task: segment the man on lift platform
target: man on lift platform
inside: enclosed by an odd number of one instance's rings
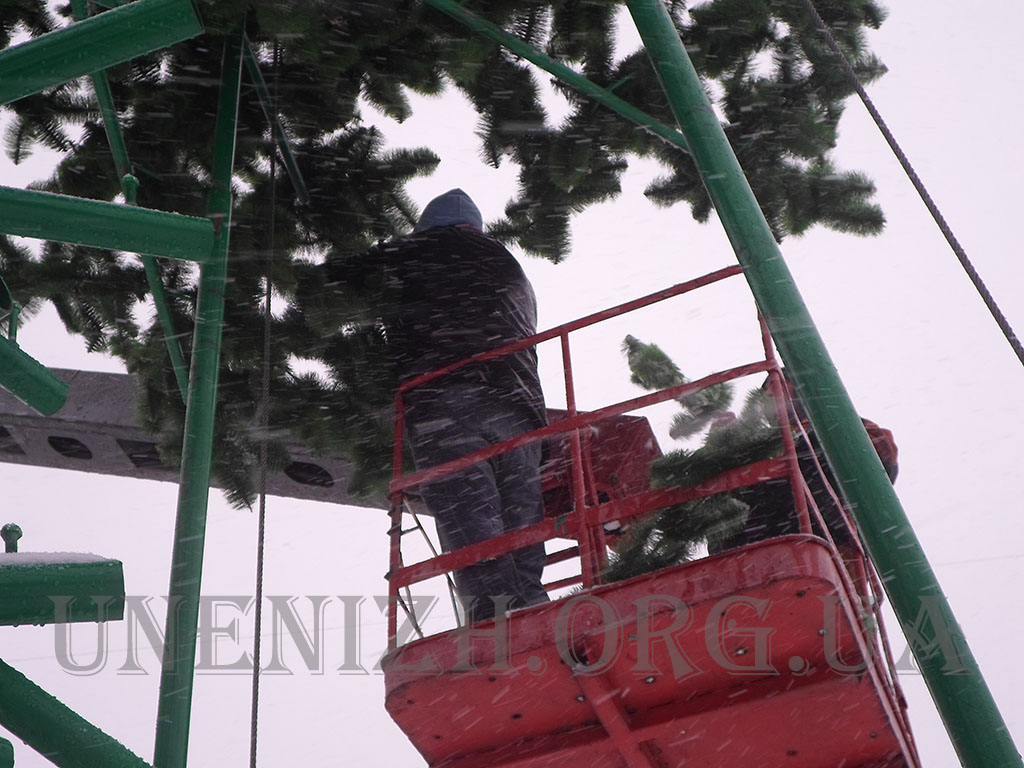
[[[411,235],[377,246],[359,268],[383,268],[387,340],[397,362],[401,382],[536,333],[536,298],[520,265],[507,249],[482,233],[482,217],[476,205],[462,189],[452,189],[428,203]],[[536,350],[531,348],[463,368],[409,391],[405,397],[405,427],[416,468],[421,471],[545,425],[546,413],[537,368]],[[541,443],[536,441],[425,484],[416,489],[435,521],[444,551],[455,550],[540,521],[543,517],[540,475]],[[456,571],[454,580],[472,623],[494,616],[496,603],[504,609],[527,606],[548,600],[541,579],[545,558],[544,544],[538,544]],[[345,280],[354,265],[346,265],[331,277]]]

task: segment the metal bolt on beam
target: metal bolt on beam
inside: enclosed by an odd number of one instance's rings
[[[18,541],[22,538],[23,534],[22,529],[17,524],[11,523],[6,523],[0,530],[0,536],[3,540],[6,553],[17,553],[18,549]]]

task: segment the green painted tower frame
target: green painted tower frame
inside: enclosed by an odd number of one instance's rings
[[[782,358],[848,502],[871,559],[875,565],[960,760],[968,768],[1021,768],[1021,758],[955,617],[809,313],[664,4],[658,0],[627,0],[627,5],[654,66],[707,189]]]
[[[231,185],[243,61],[273,122],[258,66],[241,27],[225,39],[219,105],[214,135],[214,165],[207,217],[199,218],[135,208],[135,181],[103,69],[203,33],[203,27],[192,0],[137,0],[89,18],[83,0],[71,0],[76,24],[0,52],[0,105],[85,75],[92,77],[127,206],[0,187],[0,232],[140,253],[144,262],[179,387],[186,402],[186,422],[170,579],[168,617],[153,763],[160,768],[184,768],[187,760],[200,588],[204,548],[232,204]],[[796,287],[662,0],[627,0],[628,7],[675,114],[680,130],[667,126],[450,0],[423,0],[483,35],[504,45],[598,102],[692,155],[793,382],[831,463],[962,764],[970,768],[1022,768],[1021,759],[956,621]],[[0,661],[0,722],[60,766],[146,766],[146,762]],[[201,264],[191,371],[185,369],[153,256],[187,259]],[[287,167],[302,195],[304,188],[283,132],[277,132]]]
[[[184,436],[169,591],[169,607],[157,721],[154,764],[167,768],[186,765],[202,568],[209,491],[232,200],[231,189],[244,36],[241,29],[226,39],[220,101],[215,131],[214,166],[207,218],[198,218],[134,207],[136,186],[103,69],[201,34],[205,30],[192,0],[138,0],[87,19],[85,3],[71,0],[77,23],[0,52],[0,105],[78,77],[91,75],[127,204],[121,205],[17,189],[0,188],[0,232],[139,253],[143,258],[179,385],[186,400],[186,432]],[[0,723],[59,766],[147,766],[145,761],[1,661]],[[196,261],[201,265],[190,374],[186,374],[152,255]]]

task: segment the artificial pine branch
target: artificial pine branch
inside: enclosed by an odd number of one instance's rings
[[[733,398],[731,386],[715,385],[678,401],[684,411],[676,416],[689,426],[677,439],[692,436],[712,422],[718,423],[708,431],[701,447],[696,449],[678,449],[657,459],[650,470],[652,487],[692,487],[730,469],[777,455],[782,451],[781,437],[773,418],[768,395],[760,389],[751,393],[737,418],[729,412]],[[749,505],[731,493],[721,493],[659,511],[629,527],[616,547],[604,576],[610,582],[684,562],[693,558],[702,545],[718,546],[742,529],[749,511]],[[668,356],[658,347],[627,336],[622,346],[635,384],[652,391],[687,382],[686,378]]]
[[[467,96],[479,115],[480,149],[490,163],[514,162],[519,170],[519,188],[489,232],[520,249],[558,262],[571,252],[571,217],[597,202],[614,199],[632,156],[653,157],[666,169],[647,191],[655,204],[686,203],[697,221],[707,221],[712,206],[689,156],[641,131],[620,116],[573,93],[568,116],[556,125],[546,113],[536,74],[524,62],[419,1],[393,0],[353,4],[227,0],[201,4],[207,35],[107,70],[144,207],[203,217],[208,193],[221,54],[219,40],[248,9],[247,34],[262,62],[313,200],[296,210],[288,179],[279,173],[273,199],[268,171],[274,146],[262,111],[247,87],[239,116],[237,178],[226,314],[224,367],[243,376],[244,385],[221,391],[217,455],[250,450],[234,436],[244,432],[258,362],[259,294],[273,220],[273,281],[281,325],[274,324],[273,397],[306,398],[319,408],[284,407],[272,413],[272,430],[293,427],[314,442],[353,454],[360,471],[353,483],[369,493],[389,469],[388,429],[377,420],[389,407],[395,372],[379,322],[380,284],[327,285],[321,267],[324,260],[357,258],[376,241],[407,233],[417,213],[404,189],[408,180],[431,173],[439,159],[429,148],[388,148],[367,101],[400,119],[408,114],[407,90],[436,95],[451,87]],[[711,0],[691,9],[674,0],[668,7],[698,70],[719,92],[728,135],[777,239],[820,225],[861,233],[877,232],[884,223],[867,179],[829,164],[848,88],[798,3],[755,0]],[[55,302],[67,327],[96,349],[109,349],[142,378],[147,425],[170,436],[180,432],[181,405],[156,320],[136,328],[128,318],[150,316],[143,273],[91,250],[47,246],[44,255],[5,260],[4,277],[24,306]],[[472,1],[469,7],[520,35],[665,122],[674,118],[645,53],[614,49],[615,3]],[[83,88],[71,84],[3,106],[14,127],[5,139],[17,158],[41,143],[64,148],[65,156],[45,189],[110,201],[121,192],[102,128]],[[836,0],[822,10],[863,77],[876,77],[885,69],[864,46],[862,28],[877,27],[885,13],[870,0]],[[160,268],[184,351],[188,355],[197,280],[195,265],[163,261]],[[12,0],[0,4],[0,43],[18,29],[40,35],[57,24],[44,2]],[[726,390],[684,399],[675,434],[698,433],[725,407]],[[323,380],[295,380],[282,360],[304,360],[328,372]],[[245,496],[248,481],[237,475],[237,499]],[[281,52],[277,71],[271,66],[275,44]]]

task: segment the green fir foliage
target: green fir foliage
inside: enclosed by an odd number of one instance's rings
[[[711,206],[689,156],[556,83],[572,109],[559,123],[545,112],[537,73],[527,63],[418,0],[357,0],[340,4],[311,0],[199,0],[206,35],[111,68],[108,73],[143,207],[204,216],[209,187],[223,37],[247,11],[247,28],[311,194],[309,206],[296,207],[291,184],[278,165],[276,184],[270,178],[271,135],[253,89],[244,82],[238,132],[235,197],[220,395],[216,470],[238,501],[251,498],[255,410],[260,390],[263,276],[271,254],[276,310],[273,317],[271,463],[286,462],[281,441],[297,437],[317,450],[353,457],[355,490],[378,492],[390,468],[389,427],[380,420],[391,403],[394,375],[373,280],[361,285],[326,285],[322,267],[327,260],[358,258],[373,242],[409,232],[418,212],[405,191],[406,181],[432,172],[439,160],[429,147],[388,148],[376,123],[378,111],[400,121],[411,116],[410,94],[462,93],[477,110],[480,157],[493,166],[512,161],[519,170],[519,191],[488,229],[498,239],[557,262],[569,254],[571,216],[619,194],[622,175],[633,156],[657,157],[667,171],[646,193],[658,205],[686,202],[697,220],[707,220]],[[831,158],[844,101],[851,92],[797,1],[714,0],[687,7],[681,1],[668,4],[683,40],[718,101],[728,134],[778,239],[820,225],[862,234],[877,232],[884,223],[867,177],[839,169]],[[150,308],[148,283],[137,257],[50,242],[37,257],[0,236],[0,272],[29,314],[51,301],[69,330],[82,336],[89,349],[115,354],[142,383],[143,425],[162,434],[169,462],[181,429],[182,405],[159,327]],[[537,46],[667,123],[673,118],[645,54],[616,50],[613,29],[622,5],[584,0],[467,0],[464,6]],[[120,185],[90,86],[83,79],[7,104],[3,149],[13,162],[22,162],[40,145],[65,153],[51,177],[34,185],[47,191],[103,200],[119,199]],[[865,47],[863,29],[879,25],[884,12],[871,0],[831,0],[819,8],[866,81],[885,71]],[[67,24],[70,8],[26,0],[0,3],[0,45]],[[197,271],[192,265],[159,259],[183,353],[189,355]],[[674,435],[694,434],[703,428],[730,395],[723,389],[684,398]],[[111,4],[95,2],[89,12],[103,13]]]
[[[657,459],[651,469],[652,487],[693,487],[728,470],[778,455],[782,449],[782,439],[773,414],[772,402],[762,388],[751,392],[738,416],[729,411],[734,398],[729,385],[713,385],[698,393],[676,399],[682,408],[673,425],[673,438],[685,439],[708,427],[701,447],[695,449],[679,448]],[[617,581],[693,559],[704,543],[715,549],[743,528],[750,508],[747,503],[731,493],[718,494],[661,510],[632,524],[625,530],[604,574],[606,581]],[[634,383],[653,391],[685,383],[686,379],[660,348],[627,336],[623,345]],[[685,423],[686,429],[678,429],[679,422]]]

